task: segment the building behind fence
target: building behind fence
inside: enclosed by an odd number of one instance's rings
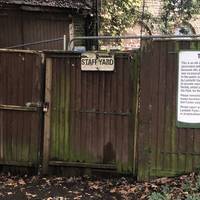
[[[0,0],[0,25],[1,29],[0,36],[0,48],[4,48],[16,46],[31,43],[59,38],[61,38],[58,40],[31,45],[21,46],[14,48],[25,49],[33,49],[42,50],[46,49],[51,50],[59,50],[63,49],[63,35],[66,35],[68,41],[72,38],[76,36],[91,35],[95,34],[94,18],[93,1],[82,1],[78,0],[74,1],[57,1],[53,0],[49,1],[24,1]],[[80,43],[76,45],[83,45]]]

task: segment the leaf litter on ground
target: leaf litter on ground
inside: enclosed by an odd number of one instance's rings
[[[192,173],[174,178],[158,178],[148,182],[137,182],[133,177],[109,178],[95,177],[91,178],[86,176],[80,177],[47,177],[31,176],[33,177],[25,176],[13,176],[10,174],[0,174],[0,200],[8,200],[6,199],[21,200],[29,199],[38,200],[55,200],[60,199],[67,200],[76,199],[74,200],[84,199],[82,200],[98,199],[131,200],[138,200],[140,199],[149,200],[200,200],[200,175],[197,173]]]

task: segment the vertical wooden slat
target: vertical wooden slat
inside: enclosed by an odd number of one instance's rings
[[[65,76],[65,71],[66,67],[62,67],[64,66],[64,60],[62,59],[59,63],[60,66],[62,66],[61,68],[60,85],[60,104],[59,102],[60,107],[59,120],[60,118],[59,123],[59,136],[60,134],[59,143],[59,157],[63,159],[64,141],[65,143],[64,139],[65,129],[64,131],[65,115],[65,96],[66,98],[65,89],[65,83],[66,85]]]
[[[123,60],[118,58],[116,58],[116,63],[118,63],[116,67],[117,67],[117,75],[116,73],[117,79],[117,89],[118,89],[116,98],[117,104],[117,108],[116,112],[123,112]],[[116,120],[116,146],[117,144],[116,153],[116,162],[119,163],[118,166],[118,170],[122,171],[122,162],[120,162],[122,158],[122,152],[123,134],[120,134],[123,132],[122,123],[122,117],[123,116],[119,115]]]
[[[149,137],[150,139],[152,132],[151,133],[152,126],[151,128],[152,120],[151,122],[152,114],[152,99],[150,98],[152,94],[152,74],[153,72],[150,66],[151,66],[152,53],[152,48],[151,43],[153,42],[146,40],[144,40],[142,44],[141,55],[141,62],[140,83],[140,91],[141,89],[140,100],[139,121],[139,127],[138,148],[138,180],[144,180],[149,178],[150,173],[149,169],[150,161],[150,148]]]
[[[45,113],[44,122],[44,133],[43,156],[43,172],[46,173],[48,172],[48,168],[49,154],[50,142],[50,138],[51,130],[50,132],[51,114],[51,109],[49,109],[48,112]],[[47,57],[46,64],[46,76],[45,98],[45,103],[46,101],[49,105],[50,108],[51,106],[51,102],[52,82],[52,59],[48,58]]]
[[[15,98],[12,98],[17,100],[17,105],[24,104],[21,102],[25,102],[24,99],[25,94],[27,91],[28,96],[31,97],[32,92],[32,88],[30,88],[30,84],[33,80],[32,75],[32,71],[33,72],[32,66],[34,62],[30,64],[30,58],[32,62],[32,59],[30,55],[30,57],[25,54],[19,54],[18,57],[20,64],[18,68],[18,73],[16,73],[16,80],[17,89],[19,93],[15,92],[16,96]],[[29,152],[27,151],[30,145],[29,141],[30,131],[29,134],[22,134],[27,131],[26,129],[29,124],[25,122],[25,120],[23,116],[23,113],[18,113],[18,121],[13,118],[13,123],[15,123],[14,127],[16,127],[17,131],[15,137],[13,142],[16,149],[15,150],[19,149],[16,152],[16,156],[17,160],[19,160],[24,161],[28,159],[28,154]],[[19,77],[23,74],[31,74],[31,76],[25,76]],[[28,86],[24,89],[26,92],[22,89],[24,85]],[[20,145],[17,147],[16,143]],[[32,80],[32,81],[29,82],[29,80]],[[28,87],[28,92],[27,90],[27,89]],[[26,144],[28,143],[29,145]]]
[[[159,158],[161,157],[163,150],[163,145],[165,142],[165,138],[167,143],[168,142],[170,147],[170,135],[166,136],[168,137],[163,137],[163,135],[167,135],[165,133],[165,125],[167,124],[163,123],[165,121],[165,117],[166,103],[168,100],[164,97],[166,97],[166,71],[167,71],[169,67],[167,62],[168,58],[168,50],[167,41],[160,44],[158,44],[160,53],[159,65],[156,67],[160,68],[158,70],[158,90],[157,101],[158,105],[157,118],[157,137],[155,140],[157,149],[156,152],[156,166],[157,170],[161,170],[163,166],[162,165],[162,159]],[[167,160],[167,156],[169,155],[166,155],[166,158],[167,162],[165,163],[166,165],[165,167],[169,169],[170,167],[170,159]],[[154,78],[155,81],[156,77],[156,75]]]
[[[56,157],[59,157],[59,152],[60,148],[59,147],[60,143],[59,145],[60,134],[59,130],[60,128],[60,118],[59,118],[61,110],[60,103],[61,94],[60,93],[61,87],[61,83],[60,79],[61,75],[61,66],[59,65],[59,61],[61,60],[54,59],[55,65],[53,65],[58,67],[55,70],[55,76],[56,76],[54,88],[55,90],[55,107],[56,105],[55,110],[56,121],[55,126],[55,134],[56,140],[54,141],[55,145],[55,149]]]
[[[117,75],[118,71],[118,67],[117,64],[115,64],[115,68],[113,74],[112,72],[111,83],[111,94],[110,111],[112,112],[116,112],[118,110],[117,103],[118,83]],[[111,135],[110,139],[112,144],[113,150],[113,162],[117,161],[116,160],[116,152],[118,147],[117,144],[117,118],[119,117],[112,115],[110,117],[110,129]],[[115,56],[115,63],[117,59]]]
[[[129,133],[131,131],[129,125],[130,116],[128,115],[127,117],[123,116],[122,120],[123,128],[123,133],[124,131],[123,138],[123,146],[126,148],[122,148],[122,152],[123,171],[131,172],[132,168],[132,158],[130,161],[129,159],[133,154],[133,147],[132,149],[133,141],[133,132],[130,136]],[[130,80],[129,82],[130,76],[130,72],[131,74],[130,67],[130,60],[129,55],[124,54],[119,57],[123,60],[123,99],[124,97],[123,104],[123,112],[126,113],[130,113],[132,104],[130,104],[129,100],[131,95],[129,87],[130,87]],[[131,146],[130,147],[129,142],[131,142]],[[128,150],[131,149],[131,151]]]
[[[99,141],[95,138],[99,138],[99,118],[97,114],[94,114],[93,117],[93,122],[92,120],[93,128],[92,126],[93,134],[93,141],[92,139],[93,149],[94,155],[97,160],[97,162],[101,162],[101,152],[99,147],[98,149],[99,143]],[[99,80],[99,73],[97,72],[95,72],[94,76],[93,89],[94,93],[93,94],[93,108],[96,108],[94,109],[99,110],[99,104],[98,106],[99,98],[98,99],[99,90],[98,86]]]
[[[74,140],[74,138],[72,136],[73,133],[76,129],[76,114],[77,116],[75,105],[75,90],[76,81],[74,77],[75,77],[75,64],[73,60],[69,58],[68,59],[67,65],[69,66],[70,72],[70,77],[73,77],[70,80],[70,94],[69,98],[70,104],[70,122],[69,145],[69,151],[70,155],[69,158],[71,159],[75,157],[75,155],[73,153],[73,149],[72,149],[74,145],[73,146]]]
[[[111,140],[110,142],[110,117],[109,115],[105,115],[104,118],[104,138],[103,155],[103,160],[104,164],[113,162],[112,158],[113,156],[113,144]],[[111,92],[110,88],[111,82],[111,74],[109,73],[104,72],[105,74],[105,79],[104,98],[104,102],[105,102],[103,110],[106,112],[110,112],[110,100]]]
[[[4,156],[4,144],[3,139],[4,141],[3,134],[3,126],[4,122],[3,117],[3,113],[4,112],[0,111],[0,160],[3,160]],[[3,91],[5,77],[3,71],[4,73],[3,67],[0,67],[0,91]],[[3,66],[3,63],[2,54],[0,54],[0,66]],[[0,96],[0,103],[4,102],[3,101],[3,98],[1,94]]]
[[[139,52],[134,52],[133,63],[133,65],[131,65],[132,70],[131,71],[131,83],[132,87],[130,87],[132,91],[131,99],[132,103],[132,115],[130,123],[130,125],[134,139],[133,140],[133,174],[136,175],[137,171],[138,153],[138,134],[139,134],[138,130],[139,126],[138,122],[139,108],[139,99],[140,95],[139,84],[140,79],[139,76],[139,69],[141,65],[140,60],[140,56],[141,56]],[[133,129],[132,127],[133,125]]]
[[[104,111],[105,101],[105,93],[104,93],[106,85],[105,84],[105,74],[103,71],[100,75],[99,73],[99,92],[98,96],[99,102],[98,101],[99,107],[98,105],[99,109],[99,112],[103,112]],[[101,162],[103,162],[104,156],[104,135],[105,125],[104,121],[105,123],[104,115],[99,114],[98,116],[99,120],[99,134],[98,134],[99,136],[98,141],[99,139],[98,146],[100,152],[101,158]]]
[[[70,62],[65,62],[67,61],[63,62],[66,64],[67,63],[65,71],[65,102],[65,129],[64,146],[64,160],[68,160],[69,156],[69,145],[70,129],[70,94],[71,78],[70,73],[71,69]]]
[[[51,119],[51,138],[50,136],[51,143],[51,147],[50,152],[51,158],[55,158],[56,156],[56,125],[57,121],[56,114],[57,110],[56,105],[57,100],[56,96],[57,98],[56,92],[57,88],[55,84],[56,84],[57,80],[56,78],[56,74],[57,74],[54,67],[53,66],[55,65],[55,61],[56,60],[52,59],[52,86],[51,84],[52,90],[52,97],[51,97],[53,100],[49,106],[50,106],[51,110],[51,115],[53,119],[52,121]]]
[[[3,113],[4,112],[0,111],[0,160],[3,160],[4,158],[4,150],[3,152],[4,148],[4,144],[3,129],[3,123],[4,125],[3,117]]]

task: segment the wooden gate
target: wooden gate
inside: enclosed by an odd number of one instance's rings
[[[41,107],[42,95],[42,78],[41,57],[35,53],[30,51],[22,52],[24,51],[4,51],[0,50],[0,89],[1,93],[0,98],[0,164],[6,165],[25,166],[32,166],[37,165],[39,161],[42,123],[41,116],[42,111]]]
[[[69,53],[57,56],[56,54],[48,55],[47,62],[46,93],[46,101],[50,103],[49,111],[46,115],[45,119],[44,158],[44,166],[53,165],[59,165],[111,169],[123,172],[133,173],[135,164],[135,134],[136,110],[137,88],[137,64],[133,62],[132,54],[124,53],[115,54],[115,70],[112,72],[91,72],[81,71],[80,60],[80,54],[75,54]]]

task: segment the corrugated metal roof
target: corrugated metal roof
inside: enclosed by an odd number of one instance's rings
[[[46,6],[53,7],[64,8],[81,9],[91,9],[92,7],[92,1],[90,0],[0,0],[0,4],[15,4],[22,5],[39,6]]]

